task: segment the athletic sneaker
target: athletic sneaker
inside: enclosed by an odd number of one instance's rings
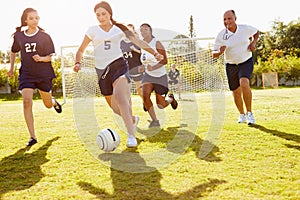
[[[247,120],[247,118],[245,114],[240,114],[240,115],[237,122],[240,123],[245,123]]]
[[[148,127],[150,128],[155,127],[160,127],[160,125],[159,120],[155,121],[151,121]]]
[[[254,117],[252,113],[253,112],[247,112],[248,124],[249,125],[256,124]]]
[[[55,109],[57,113],[61,113],[62,111],[62,107],[56,100],[55,98],[54,101],[56,102],[56,106],[55,104],[54,109]]]
[[[27,145],[27,146],[31,146],[37,143],[37,139],[35,139],[31,137],[28,142]]]
[[[173,94],[170,94],[167,96],[173,99],[171,103],[171,105],[174,110],[177,109],[178,104],[176,100],[175,99],[175,98]]]
[[[134,128],[134,134],[136,132],[138,123],[139,121],[139,116],[133,116],[135,117]]]
[[[136,137],[128,134],[128,139],[126,145],[128,148],[133,148],[137,147],[137,139],[135,138]]]

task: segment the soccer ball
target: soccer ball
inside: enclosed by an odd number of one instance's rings
[[[120,142],[120,138],[116,131],[113,130],[109,128],[105,128],[107,129],[103,129],[100,131],[99,132],[96,138],[96,140],[98,147],[102,150],[106,152],[111,152],[113,151],[119,146]]]

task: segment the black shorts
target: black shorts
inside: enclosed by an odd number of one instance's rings
[[[168,80],[167,75],[164,75],[160,77],[155,77],[151,76],[146,73],[145,73],[142,80],[142,83],[151,83],[153,86],[155,93],[161,95],[165,95],[169,92],[168,85]]]
[[[54,78],[38,78],[22,75],[21,74],[18,78],[19,82],[19,86],[18,89],[21,90],[25,88],[39,89],[40,90],[46,92],[50,92],[52,88],[52,79]]]
[[[169,84],[171,85],[175,84],[174,85],[178,84],[178,80],[176,79],[174,80],[169,80]]]
[[[120,57],[111,63],[103,70],[97,69],[96,67],[96,71],[98,76],[98,81],[101,93],[104,96],[109,96],[113,94],[113,85],[114,81],[118,79],[120,76],[125,75],[128,80],[128,83],[130,83],[130,79],[129,77],[127,61],[122,57]]]
[[[252,57],[246,61],[242,63],[238,64],[232,64],[226,63],[226,72],[228,80],[229,87],[231,91],[236,90],[240,85],[240,81],[238,81],[242,78],[248,78],[250,81],[254,67],[254,62]]]

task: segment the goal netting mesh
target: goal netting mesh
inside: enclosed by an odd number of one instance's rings
[[[166,66],[168,72],[174,62],[177,66],[177,68],[180,72],[181,80],[181,93],[191,93],[210,92],[224,90],[228,90],[228,85],[222,56],[217,59],[212,58],[211,49],[213,42],[213,38],[199,38],[191,39],[186,39],[160,40],[164,46],[167,53],[168,63]],[[77,73],[73,72],[73,69],[75,61],[75,56],[78,46],[63,46],[61,49],[61,58],[63,86],[64,102],[68,98],[73,98],[77,96],[101,96],[99,87],[97,81],[97,75],[95,69],[93,49],[92,46],[88,46],[84,54],[82,61],[82,69]],[[136,95],[136,90],[135,85],[132,80],[132,93]]]

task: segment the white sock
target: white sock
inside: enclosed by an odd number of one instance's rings
[[[56,104],[55,99],[56,98],[52,97],[52,103],[54,107]]]
[[[168,101],[166,102],[171,103],[173,100],[173,98],[167,97],[166,96],[165,101]]]

